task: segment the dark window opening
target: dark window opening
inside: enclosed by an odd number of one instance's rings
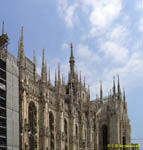
[[[1,118],[0,116],[0,126],[5,127],[6,127],[6,118]]]
[[[6,128],[0,127],[0,135],[2,136],[6,136]]]
[[[6,146],[6,138],[2,137],[0,137],[0,150],[2,146]]]
[[[0,89],[0,97],[5,98],[6,98],[6,92],[4,90]]]
[[[64,126],[65,138],[65,143],[68,143],[68,128],[66,119],[64,119]]]
[[[105,124],[102,128],[103,142],[103,150],[107,150],[108,140],[108,130],[106,125]]]
[[[76,138],[78,138],[78,128],[76,124]]]
[[[126,139],[124,135],[123,138],[123,145],[126,145]],[[125,147],[123,147],[123,150],[125,150]]]
[[[0,107],[6,108],[6,101],[0,98]]]
[[[34,103],[31,102],[29,105],[29,110],[28,114],[29,120],[29,133],[28,131],[29,135],[29,148],[30,150],[34,150],[37,145],[37,142],[35,138],[35,135],[37,131],[37,127],[36,129],[37,125],[37,116],[36,109]]]
[[[49,112],[49,124],[50,138],[50,150],[54,150],[54,117],[52,112]]]
[[[0,68],[3,68],[1,69],[6,70],[6,62],[4,62],[4,61],[0,59]]]
[[[6,79],[6,72],[0,69],[0,78],[4,79],[5,81]]]
[[[6,117],[6,109],[4,108],[0,108],[0,117]]]

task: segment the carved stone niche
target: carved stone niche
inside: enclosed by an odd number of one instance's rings
[[[44,134],[44,131],[41,127],[40,132],[40,136],[41,138]]]
[[[77,139],[75,135],[73,138],[73,143],[76,144],[77,144]]]
[[[50,132],[48,128],[49,127],[45,128],[45,131],[46,137],[50,137]]]
[[[66,133],[62,132],[62,141],[65,141],[65,134]]]
[[[61,140],[61,133],[59,132],[57,132],[56,137],[57,141]]]
[[[37,148],[37,136],[35,136],[34,141],[34,147]]]
[[[85,140],[81,140],[80,143],[80,147],[85,148],[86,144],[86,141]]]
[[[73,137],[71,135],[69,138],[69,143],[72,144],[73,144]]]
[[[24,121],[24,127],[25,131],[28,131],[29,129],[29,125],[26,119]]]

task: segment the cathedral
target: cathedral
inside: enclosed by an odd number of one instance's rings
[[[130,145],[131,143],[131,128],[130,121],[128,117],[128,112],[125,91],[121,92],[119,77],[118,78],[118,83],[117,88],[115,84],[115,79],[113,79],[113,86],[108,96],[104,97],[103,98],[102,83],[100,85],[100,97],[98,97],[94,100],[90,100],[90,89],[86,87],[85,82],[82,81],[81,76],[75,70],[75,62],[73,46],[71,43],[70,47],[69,68],[68,78],[67,83],[61,75],[60,66],[59,64],[57,72],[55,70],[55,80],[53,85],[50,78],[50,70],[47,71],[47,64],[45,60],[45,53],[43,48],[41,75],[37,73],[36,61],[36,57],[34,53],[33,60],[31,60],[24,55],[24,43],[23,26],[21,29],[21,35],[18,44],[18,48],[17,65],[19,72],[19,77],[18,75],[19,83],[19,140],[20,150],[108,150],[112,148],[108,148],[109,144],[111,145],[115,144]]]

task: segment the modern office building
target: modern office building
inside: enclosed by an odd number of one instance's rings
[[[0,150],[5,150],[7,145],[7,126],[6,111],[6,62],[1,59],[0,60]]]
[[[7,34],[4,33],[4,24],[3,27],[3,31],[1,36],[0,37],[0,150],[19,150],[19,72],[18,70],[16,58],[7,52],[7,42],[9,41],[5,40],[8,38]]]

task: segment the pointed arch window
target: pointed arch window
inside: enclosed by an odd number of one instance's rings
[[[124,135],[123,138],[123,145],[126,145],[126,139]],[[123,147],[123,150],[125,150],[125,147]]]
[[[108,140],[108,130],[107,125],[103,125],[102,128],[102,134],[103,146],[103,150],[107,150]]]
[[[31,150],[35,150],[33,149],[37,148],[37,141],[36,137],[37,129],[37,114],[35,105],[32,101],[29,105],[28,112],[29,126],[29,132],[28,130],[29,138],[29,149]]]
[[[54,133],[55,132],[54,129],[54,116],[52,112],[50,112],[49,115],[49,124],[50,138],[50,150],[54,150],[55,146],[55,141],[54,143],[55,138]]]
[[[76,137],[78,140],[78,126],[77,125],[75,126],[76,132]]]
[[[65,138],[65,150],[68,149],[68,126],[67,121],[68,120],[64,119],[64,126]]]

